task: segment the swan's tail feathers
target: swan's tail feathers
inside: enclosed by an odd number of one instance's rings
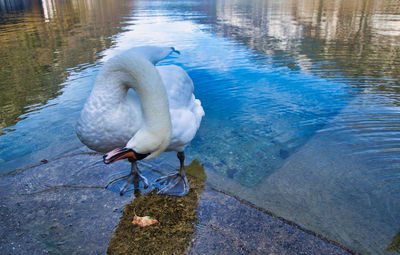
[[[199,123],[200,123],[200,122],[202,118],[205,114],[203,107],[201,105],[201,101],[199,99],[195,99],[192,107],[192,110],[195,114],[197,118]]]
[[[140,55],[148,60],[154,65],[158,63],[160,61],[164,59],[172,53],[174,52],[175,53],[180,54],[180,52],[173,47],[167,47],[147,46],[143,46],[139,47],[132,48],[126,52],[129,54],[132,53]]]

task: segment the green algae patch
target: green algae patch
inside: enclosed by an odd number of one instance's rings
[[[197,181],[201,181],[203,182],[202,185],[204,185],[204,181],[205,183],[207,177],[205,172],[204,170],[204,166],[200,164],[200,162],[196,159],[192,161],[190,165],[186,166],[185,165],[186,173],[190,176],[194,177],[199,180]]]
[[[125,208],[122,216],[107,249],[107,254],[183,254],[188,248],[192,240],[194,232],[194,224],[198,221],[197,214],[198,202],[203,190],[206,177],[203,166],[195,159],[191,164],[185,167],[190,187],[190,191],[186,196],[182,197],[159,195],[154,191],[148,194],[138,196],[129,204]],[[131,224],[135,214],[139,216],[148,216],[159,221],[157,224],[142,228]]]
[[[394,238],[393,238],[391,243],[387,249],[384,251],[389,252],[400,252],[400,231],[399,234],[398,232]]]

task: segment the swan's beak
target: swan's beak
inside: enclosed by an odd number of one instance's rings
[[[109,164],[119,160],[127,158],[131,158],[135,159],[135,156],[132,149],[124,148],[117,148],[107,153],[103,156],[103,161],[105,164]]]
[[[117,148],[107,153],[103,156],[103,161],[105,164],[109,164],[122,159],[128,159],[139,160],[143,159],[149,155],[150,154],[142,154],[138,153],[131,149],[127,148]]]

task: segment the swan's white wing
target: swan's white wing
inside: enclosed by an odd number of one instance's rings
[[[169,65],[167,66],[158,66],[156,67],[161,77],[165,87],[167,93],[169,105],[169,109],[188,108],[192,102],[192,97],[194,88],[193,83],[191,79],[187,73],[181,67],[174,65]]]
[[[201,111],[195,112],[188,109],[170,109],[172,126],[172,135],[171,139],[170,144],[167,149],[167,151],[183,151],[186,146],[194,137],[200,125],[201,118],[204,114],[202,107],[198,105]]]
[[[172,65],[167,66],[158,66],[157,68],[164,84],[168,97],[170,112],[172,127],[172,135],[170,144],[166,150],[182,151],[187,144],[193,139],[200,125],[201,120],[204,115],[204,111],[199,100],[193,95],[194,86],[192,81],[188,74],[183,69],[178,66]]]

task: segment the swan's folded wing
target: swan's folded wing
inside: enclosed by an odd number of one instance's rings
[[[169,108],[172,109],[186,108],[189,107],[193,100],[192,97],[194,88],[193,83],[191,79],[184,69],[178,66],[174,65],[169,65],[167,66],[158,66],[156,67],[161,77],[163,83],[165,87],[169,103]]]
[[[161,66],[157,67],[167,92],[169,104],[172,127],[172,135],[170,144],[167,150],[182,151],[187,144],[193,139],[200,125],[201,120],[204,115],[204,111],[199,100],[195,98],[193,91],[194,87],[191,79],[187,73],[181,67],[173,65],[168,66]]]

